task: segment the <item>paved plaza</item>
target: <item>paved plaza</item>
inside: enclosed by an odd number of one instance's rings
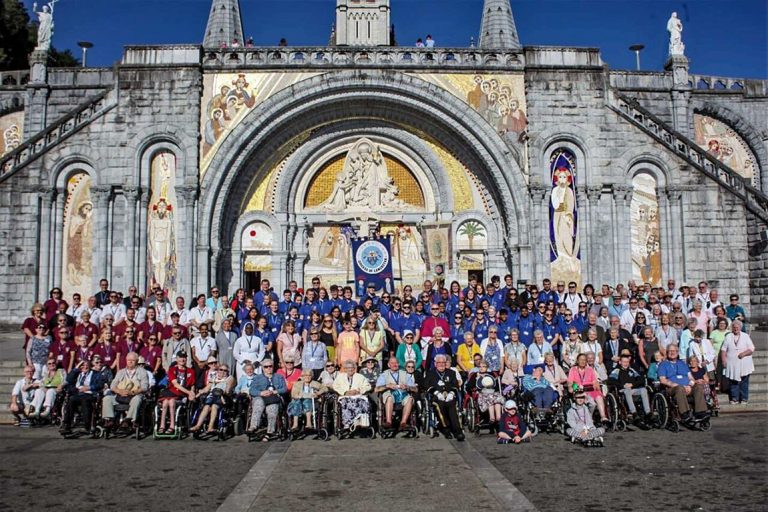
[[[680,432],[655,431],[608,434],[604,449],[585,449],[571,444],[558,435],[539,435],[530,445],[498,446],[492,436],[471,437],[464,443],[435,439],[297,441],[292,443],[248,443],[243,437],[221,442],[130,440],[63,440],[54,429],[0,428],[0,450],[3,454],[1,510],[24,510],[33,502],[41,509],[76,510],[189,510],[274,511],[311,509],[316,511],[467,510],[614,511],[648,510],[761,511],[768,500],[768,453],[766,413],[730,414],[714,420],[711,432]]]

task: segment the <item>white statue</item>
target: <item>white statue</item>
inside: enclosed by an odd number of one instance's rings
[[[667,24],[667,29],[670,35],[669,50],[669,55],[683,55],[685,48],[681,36],[683,28],[682,23],[678,17],[676,12],[672,12],[671,16]]]
[[[336,177],[334,187],[328,199],[317,208],[338,212],[349,211],[369,211],[378,209],[382,207],[392,210],[404,210],[407,206],[403,201],[397,198],[399,191],[388,171],[384,158],[379,148],[370,140],[362,137],[348,152],[342,169]]]
[[[37,36],[38,40],[36,49],[48,51],[50,47],[53,30],[53,6],[57,0],[53,0],[48,4],[43,6],[41,11],[37,11],[37,3],[33,3],[33,11],[37,14],[39,21],[38,32]]]

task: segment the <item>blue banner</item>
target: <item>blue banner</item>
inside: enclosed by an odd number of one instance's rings
[[[355,287],[357,295],[361,297],[366,294],[367,287],[372,283],[375,287],[377,292],[382,290],[388,293],[394,293],[391,246],[391,237],[352,239],[352,251],[353,255]]]

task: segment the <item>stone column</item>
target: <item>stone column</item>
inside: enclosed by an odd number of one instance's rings
[[[138,219],[137,232],[138,251],[137,258],[137,287],[147,293],[148,282],[147,279],[147,258],[148,250],[147,245],[148,229],[148,206],[150,195],[148,190],[139,189],[138,194],[139,211],[137,215]]]
[[[532,275],[528,276],[519,276],[518,278],[532,279],[539,282],[550,275],[550,269],[548,225],[548,204],[545,200],[550,192],[549,188],[540,184],[535,184],[530,186],[530,192],[532,203],[532,232],[530,238],[530,245],[535,248],[533,251],[533,264]]]
[[[51,221],[54,201],[55,199],[55,191],[51,190],[42,189],[37,191],[38,199],[40,224],[39,245],[38,254],[40,254],[40,260],[38,270],[38,297],[43,300],[48,298],[48,291],[51,286],[50,263],[51,239]]]
[[[195,203],[197,196],[197,187],[193,185],[176,186],[175,191],[181,203],[179,207],[179,216],[176,224],[177,232],[177,274],[180,278],[178,285],[178,293],[188,297],[194,293],[194,279],[195,271],[193,253],[196,249],[194,243],[194,232],[196,228],[196,223],[194,217]],[[208,264],[208,255],[207,250],[200,261]],[[199,277],[206,280],[211,268],[207,268],[205,274]]]
[[[93,282],[92,289],[97,290],[99,280],[108,277],[109,273],[108,248],[109,232],[110,228],[109,223],[109,207],[112,191],[110,186],[91,186],[91,195],[94,205],[94,214],[96,219],[94,232],[92,233],[94,253],[93,262]]]
[[[632,187],[624,185],[614,185],[613,189],[616,212],[615,224],[617,227],[617,267],[618,273],[617,282],[625,282],[632,278],[631,241],[631,212],[630,210],[633,191]]]
[[[24,139],[27,139],[33,135],[43,130],[47,124],[47,105],[51,90],[47,82],[47,63],[48,51],[36,50],[31,53],[30,58],[31,73],[30,82],[27,86],[27,98],[25,111],[24,128]]]
[[[683,191],[681,188],[671,186],[666,189],[666,201],[668,218],[669,244],[666,249],[662,248],[664,250],[669,251],[669,258],[671,265],[668,275],[675,278],[680,283],[687,279],[687,273],[685,259],[685,242],[683,228],[683,204],[682,199]],[[663,195],[659,193],[659,199]]]
[[[137,257],[136,252],[138,244],[137,219],[137,201],[140,190],[136,187],[122,187],[126,202],[126,227],[127,231],[126,242],[126,263],[127,269],[126,276],[129,286],[133,285],[137,285]]]
[[[600,221],[599,203],[602,192],[602,186],[590,186],[585,189],[588,208],[587,214],[589,225],[589,232],[584,234],[588,237],[587,244],[589,259],[582,257],[582,270],[587,267],[587,280],[597,286],[599,286],[598,281],[603,277],[597,274],[604,271],[602,265],[598,266],[598,262],[604,261],[602,258],[601,244],[603,240],[602,234],[599,229],[602,223]],[[582,246],[585,239],[582,234]]]
[[[293,246],[295,248],[293,274],[293,275],[288,278],[296,280],[300,287],[304,287],[305,271],[305,266],[309,256],[308,249],[309,230],[311,229],[311,225],[305,224],[296,227],[296,235]]]
[[[52,244],[52,281],[55,286],[62,286],[62,280],[63,244],[64,216],[64,208],[67,192],[66,188],[61,188],[56,191],[54,218],[52,224],[53,231]]]
[[[691,138],[692,134],[690,119],[688,115],[688,107],[691,87],[688,82],[689,78],[688,72],[689,68],[687,57],[680,55],[669,56],[669,58],[665,65],[665,70],[672,73],[673,83],[673,87],[671,93],[673,126],[679,132]]]

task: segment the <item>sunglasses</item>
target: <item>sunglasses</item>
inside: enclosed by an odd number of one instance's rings
[[[273,365],[262,365],[262,368],[273,368]]]

